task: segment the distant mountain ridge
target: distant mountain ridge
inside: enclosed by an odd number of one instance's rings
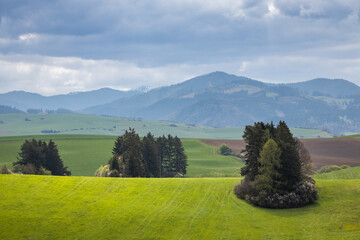
[[[247,78],[220,72],[215,72],[196,77],[181,83],[154,89],[147,92],[116,92],[102,89],[97,95],[93,92],[77,94],[75,99],[68,95],[53,96],[54,100],[63,98],[61,108],[68,108],[65,103],[78,102],[71,108],[81,113],[122,117],[172,121],[190,124],[218,127],[242,127],[260,120],[266,122],[284,120],[292,127],[302,127],[323,129],[339,134],[345,132],[360,132],[360,87],[348,81],[340,79],[327,79],[321,78],[308,81],[288,84],[270,84]],[[0,94],[0,104],[12,106],[3,102]],[[48,101],[50,98],[43,98],[42,101]],[[101,102],[96,96],[102,96]],[[80,102],[86,100],[86,104]],[[40,108],[32,106],[30,108]]]
[[[80,92],[58,95],[51,96],[47,97],[39,94],[22,91],[15,91],[3,94],[0,94],[0,104],[17,108],[24,111],[31,108],[36,109],[56,109],[61,108],[68,109],[74,111],[80,110],[89,107],[96,105],[108,103],[120,98],[133,96],[141,92],[135,91],[122,91],[116,90],[109,88],[101,88],[101,89],[85,92]]]

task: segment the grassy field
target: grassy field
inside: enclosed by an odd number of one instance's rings
[[[360,179],[360,167],[351,167],[353,168],[341,169],[343,170],[334,171],[327,173],[317,174],[313,176],[314,178],[319,179]]]
[[[74,176],[93,176],[96,169],[109,160],[116,137],[114,136],[88,135],[43,135],[41,136],[32,136],[38,139],[46,140],[53,139],[58,147],[60,155],[64,163]],[[186,177],[211,177],[236,176],[233,171],[243,165],[242,161],[236,157],[224,156],[217,154],[217,147],[207,145],[199,140],[193,139],[182,139],[183,145],[188,158],[188,165]],[[12,167],[12,162],[16,161],[20,147],[27,137],[0,137],[0,165],[5,164],[10,168]]]
[[[360,239],[360,180],[317,180],[320,199],[314,204],[299,209],[277,210],[258,208],[236,198],[232,190],[240,178],[205,178],[171,179],[138,179],[71,177],[0,175],[0,239],[163,239],[306,239]]]
[[[217,139],[241,139],[244,131],[244,127],[234,128],[218,128],[195,126],[172,122],[156,121],[137,119],[118,118],[79,114],[44,114],[40,115],[24,114],[0,114],[0,136],[13,136],[46,134],[41,131],[55,131],[60,134],[85,134],[108,135],[116,136],[121,135],[130,127],[134,128],[142,137],[150,131],[156,136],[171,134],[176,135],[181,138],[194,138]],[[294,128],[292,131],[294,135],[303,138],[334,137],[330,133],[319,130]]]

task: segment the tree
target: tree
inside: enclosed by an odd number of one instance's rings
[[[259,175],[256,176],[253,184],[254,188],[258,191],[258,196],[260,201],[263,201],[269,194],[273,194],[279,191],[282,185],[280,181],[281,174],[279,172],[279,168],[281,167],[280,162],[281,151],[274,140],[270,138],[265,144],[260,154],[259,163],[260,163],[259,170]]]
[[[17,161],[13,163],[14,168],[17,172],[21,172],[25,174],[42,174],[63,175],[71,175],[71,172],[67,170],[67,167],[64,167],[63,163],[60,157],[57,147],[51,139],[48,144],[44,141],[32,139],[32,141],[25,140],[20,149],[19,156]]]
[[[229,156],[227,155],[232,155],[234,154],[231,148],[226,145],[227,144],[222,144],[220,147],[220,154],[222,155]]]
[[[186,169],[188,165],[187,162],[187,157],[184,152],[184,149],[180,140],[176,135],[174,139],[175,157],[175,165],[174,163],[175,168],[175,172],[184,175],[186,174]]]
[[[281,159],[281,165],[280,172],[282,176],[281,178],[283,185],[282,189],[284,192],[293,190],[296,184],[301,181],[302,176],[301,173],[301,166],[300,161],[299,154],[296,148],[296,143],[288,127],[284,121],[280,121],[277,127],[276,126],[275,138],[277,141],[277,143],[280,148],[282,152],[280,159]]]
[[[123,156],[124,166],[124,170],[123,175],[126,177],[144,177],[145,175],[145,169],[143,157],[141,151],[141,144],[140,139],[138,134],[136,134],[135,130],[129,127],[129,131],[126,131],[124,137],[124,148],[125,150],[122,156]]]
[[[157,147],[156,142],[152,134],[150,132],[145,136],[143,137],[142,144],[142,153],[146,167],[149,176],[156,177],[160,177],[161,168],[160,161],[158,158],[158,151]]]
[[[246,199],[255,204],[265,207],[279,208],[296,207],[301,206],[314,201],[319,197],[314,184],[315,182],[311,177],[304,174],[309,172],[309,164],[308,153],[304,146],[301,146],[293,136],[285,122],[281,121],[275,128],[273,124],[255,123],[254,126],[246,126],[243,137],[247,145],[245,151],[245,165],[241,170],[241,174],[245,177],[243,181],[235,186],[235,193],[239,198]]]
[[[303,143],[298,139],[295,139],[295,145],[299,155],[300,162],[302,175],[306,176],[310,175],[314,173],[313,167],[313,163],[311,159],[311,157],[308,151],[305,147]]]

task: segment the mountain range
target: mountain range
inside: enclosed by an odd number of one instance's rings
[[[13,92],[5,94],[0,94],[0,105],[4,105],[18,108],[22,110],[26,108],[42,108],[46,109],[65,108],[74,111],[87,114],[106,115],[119,117],[140,118],[152,120],[162,120],[180,122],[188,124],[222,127],[230,126],[234,127],[243,126],[259,121],[266,122],[284,120],[292,127],[301,127],[322,129],[339,134],[346,132],[360,132],[360,87],[353,83],[340,79],[329,79],[321,78],[308,81],[288,84],[268,84],[248,78],[229,74],[222,72],[214,72],[206,75],[199,76],[178,84],[154,89],[147,92],[136,91],[124,92],[111,89],[101,89],[96,91],[47,97],[36,94],[21,92]]]

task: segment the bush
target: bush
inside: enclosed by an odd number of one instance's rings
[[[0,174],[12,174],[12,171],[7,168],[6,164],[2,165],[0,167]]]
[[[295,208],[300,207],[306,205],[315,201],[319,198],[317,190],[315,186],[315,181],[311,179],[304,180],[296,185],[293,191],[282,194],[276,193],[269,195],[264,195],[260,194],[258,195],[254,194],[254,188],[251,186],[250,181],[246,181],[245,178],[242,182],[235,185],[234,190],[235,193],[238,198],[243,199],[257,206],[268,208],[280,209],[287,208]]]
[[[234,155],[234,153],[231,148],[229,148],[226,144],[222,144],[220,147],[220,154],[223,155],[227,156],[230,155]]]
[[[340,166],[342,167],[335,165],[329,165],[325,166],[321,168],[316,172],[320,174],[324,173],[328,173],[329,172],[341,170],[350,167],[346,165]]]

